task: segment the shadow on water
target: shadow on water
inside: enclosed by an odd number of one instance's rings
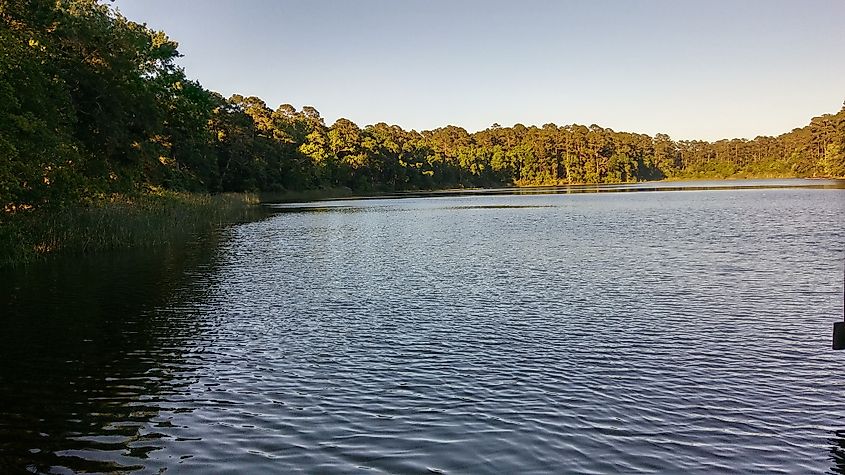
[[[107,472],[131,470],[154,449],[160,435],[146,428],[159,412],[163,395],[188,383],[174,377],[198,330],[188,318],[174,319],[155,310],[172,299],[201,298],[203,289],[193,288],[198,273],[213,273],[217,258],[217,236],[207,236],[199,240],[166,248],[91,257],[56,259],[21,270],[0,272],[0,395],[0,472],[71,470],[77,472]]]
[[[486,197],[524,195],[566,195],[577,194],[702,191],[760,190],[771,189],[793,189],[840,190],[845,189],[845,179],[802,179],[792,178],[788,179],[719,180],[703,181],[673,181],[606,184],[496,188],[461,189],[430,191],[409,191],[366,196],[357,196],[300,202],[266,202],[265,207],[276,213],[353,213],[363,211],[362,207],[347,204],[356,201],[389,200],[407,198],[435,198]],[[544,206],[504,205],[486,205],[482,206],[453,206],[444,209],[536,208]],[[404,208],[392,206],[367,206],[366,211],[404,211]]]
[[[830,473],[835,474],[845,474],[845,430],[835,430],[830,441],[832,445],[831,450],[831,458],[833,462],[833,465],[830,470]]]

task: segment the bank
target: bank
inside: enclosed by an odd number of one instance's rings
[[[86,254],[130,248],[150,247],[171,244],[221,225],[251,218],[255,213],[259,200],[255,194],[225,194],[211,195],[157,190],[133,195],[122,194],[104,197],[84,205],[20,212],[2,217],[0,224],[0,267],[19,266],[56,254]]]
[[[261,203],[309,201],[385,195],[396,196],[397,192],[376,192],[358,193],[348,188],[326,188],[309,190],[268,193],[227,193],[214,195],[160,190],[153,190],[131,195],[122,194],[105,197],[75,206],[22,212],[0,216],[0,268],[21,266],[55,255],[83,255],[137,248],[164,246],[174,244],[225,225],[253,220],[267,215],[268,211]],[[663,181],[727,179],[706,177],[674,177]],[[774,178],[770,176],[735,176],[728,179]],[[548,185],[517,186],[513,189],[538,187]],[[418,192],[436,192],[433,190],[414,190]]]

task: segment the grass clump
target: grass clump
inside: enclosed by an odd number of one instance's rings
[[[248,219],[259,211],[257,196],[249,194],[224,194],[214,195],[186,193],[167,191],[156,191],[133,195],[114,195],[97,200],[89,205],[52,210],[33,210],[0,217],[0,267],[20,265],[54,254],[84,254],[110,250],[164,245],[186,239],[200,232],[226,224]]]

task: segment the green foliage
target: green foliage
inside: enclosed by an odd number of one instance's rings
[[[256,191],[283,192],[328,189],[347,189],[372,192],[432,188],[589,183],[616,183],[663,179],[753,176],[845,176],[845,111],[813,118],[808,126],[776,137],[759,137],[753,140],[675,141],[662,133],[655,136],[614,131],[594,125],[494,126],[474,133],[452,125],[419,133],[383,123],[362,127],[344,118],[327,127],[316,108],[284,104],[273,110],[260,98],[235,95],[227,99],[186,78],[174,61],[179,55],[177,44],[165,35],[122,17],[109,4],[93,0],[0,0],[0,202],[6,219],[18,213],[96,202],[104,196],[153,188],[206,193]]]
[[[134,247],[147,247],[163,245],[190,238],[195,234],[223,224],[247,218],[261,212],[259,208],[250,206],[258,201],[257,196],[244,194],[223,194],[213,195],[156,191],[133,195],[114,195],[88,206],[76,206],[59,213],[48,210],[31,210],[0,226],[0,267],[25,263],[53,253],[81,254]]]

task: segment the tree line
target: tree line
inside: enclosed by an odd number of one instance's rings
[[[284,104],[274,109],[257,97],[223,96],[186,77],[175,61],[179,56],[177,44],[165,34],[125,18],[112,7],[97,0],[0,0],[0,202],[7,215],[25,210],[77,204],[106,196],[160,188],[198,192],[302,190],[342,186],[363,192],[460,187],[552,185],[583,183],[616,183],[677,178],[845,176],[845,106],[837,113],[813,118],[809,125],[778,136],[708,142],[616,131],[596,125],[498,126],[474,133],[453,125],[421,132],[383,123],[361,127],[344,118],[327,125],[315,107]]]

